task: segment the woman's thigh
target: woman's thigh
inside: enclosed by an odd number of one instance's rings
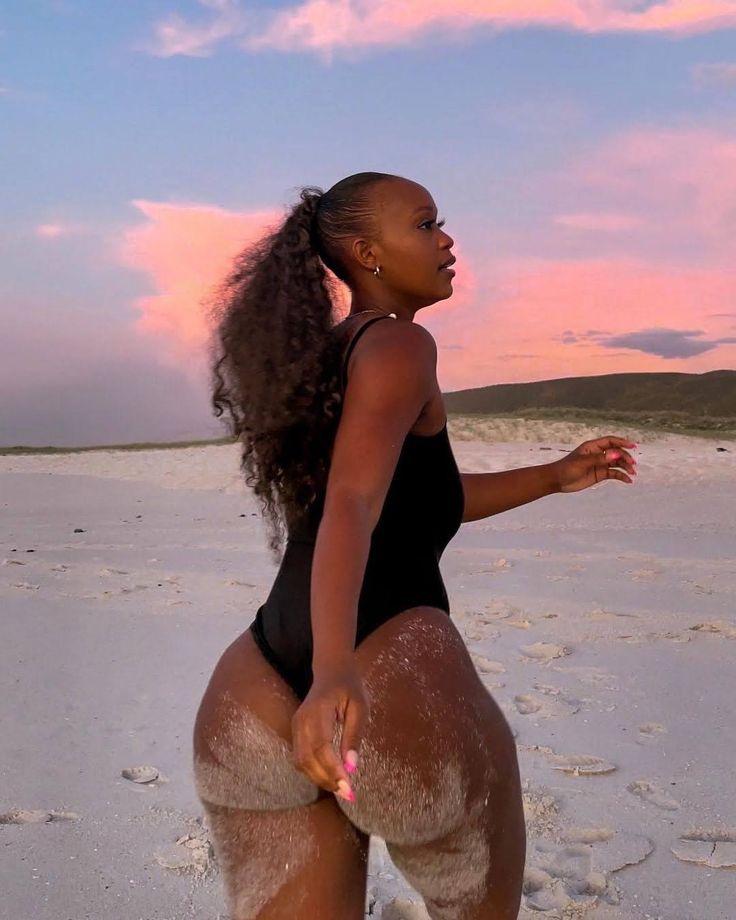
[[[525,854],[525,827],[514,737],[500,709],[481,682],[459,632],[445,612],[431,607],[416,607],[401,613],[374,631],[356,649],[356,659],[371,702],[370,718],[360,748],[359,767],[352,780],[357,802],[338,801],[338,806],[362,832],[383,837],[395,863],[424,898],[433,920],[516,919],[519,905]]]
[[[193,733],[194,783],[207,816],[233,920],[294,920],[319,916],[337,916],[358,920],[363,917],[369,838],[353,826],[337,806],[334,796],[316,786],[293,767],[291,751],[291,718],[299,705],[298,698],[262,655],[247,631],[226,649],[217,664],[199,706]]]

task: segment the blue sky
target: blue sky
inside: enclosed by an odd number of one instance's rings
[[[0,226],[0,306],[6,331],[0,403],[0,443],[56,444],[180,437],[219,430],[209,415],[190,264],[186,285],[177,273],[177,245],[200,264],[202,291],[240,247],[259,234],[258,215],[280,214],[303,184],[329,186],[347,174],[371,169],[407,175],[429,188],[457,245],[456,297],[426,310],[419,319],[438,339],[442,389],[615,371],[677,370],[696,373],[736,365],[736,279],[733,272],[736,219],[736,2],[723,2],[714,17],[692,0],[548,4],[543,22],[528,1],[515,4],[430,0],[412,13],[399,3],[324,2],[249,4],[225,0],[118,3],[10,1],[0,13],[3,216]],[[58,406],[38,415],[38,402]]]

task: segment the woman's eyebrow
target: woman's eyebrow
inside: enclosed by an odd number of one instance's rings
[[[412,216],[415,216],[424,211],[428,211],[433,214],[434,210],[430,205],[425,205],[421,206],[414,211]]]

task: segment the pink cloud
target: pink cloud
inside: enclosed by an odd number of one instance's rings
[[[46,239],[54,239],[63,235],[67,232],[66,228],[59,224],[55,223],[37,225],[35,229],[36,236]]]
[[[201,4],[214,10],[216,15],[210,22],[191,24],[175,13],[155,24],[153,40],[141,48],[159,57],[168,57],[179,55],[198,57],[207,57],[218,43],[243,31],[247,20],[238,8],[237,3],[232,0],[198,0]]]
[[[173,16],[156,26],[153,53],[163,56],[178,54],[202,56],[210,53],[216,44],[226,39],[236,40],[246,50],[314,51],[328,58],[336,50],[405,45],[420,40],[431,32],[457,38],[485,26],[489,32],[530,27],[545,27],[593,33],[616,32],[683,34],[736,27],[736,5],[733,0],[662,0],[633,3],[629,0],[457,0],[376,0],[370,4],[362,0],[306,0],[274,13],[245,18],[232,0],[199,0],[216,10],[215,18],[208,24],[193,25],[178,16]]]
[[[43,239],[56,239],[89,232],[90,226],[80,223],[74,223],[55,221],[37,225],[34,229],[35,235]]]
[[[205,303],[217,283],[226,275],[236,254],[265,233],[270,226],[279,220],[280,215],[271,211],[242,213],[196,204],[174,204],[137,200],[132,203],[147,218],[147,222],[126,232],[118,253],[123,263],[149,276],[157,293],[139,298],[133,305],[140,315],[134,326],[141,334],[157,336],[166,347],[166,357],[172,363],[186,365],[195,356],[201,356],[209,333]]]
[[[53,223],[39,224],[34,230],[35,234],[43,240],[56,240],[63,236],[70,236],[85,232],[85,228],[79,224],[65,224],[57,221]]]
[[[528,186],[536,196],[547,198],[558,211],[562,201],[574,201],[581,210],[555,217],[556,223],[580,230],[625,229],[630,253],[682,261],[706,261],[731,264],[736,253],[736,136],[719,130],[638,128],[611,138],[566,163],[556,172],[530,177]],[[609,216],[599,224],[594,215]]]

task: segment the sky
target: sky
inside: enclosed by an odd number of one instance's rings
[[[277,0],[148,0],[111,4],[82,0],[6,0],[0,10],[0,445],[72,445],[172,440],[226,434],[210,410],[204,301],[238,252],[283,218],[305,184],[327,188],[347,175],[371,169],[407,176],[430,190],[458,257],[453,297],[424,309],[416,318],[438,341],[438,380],[444,392],[485,385],[626,372],[701,372],[736,367],[736,0]]]

